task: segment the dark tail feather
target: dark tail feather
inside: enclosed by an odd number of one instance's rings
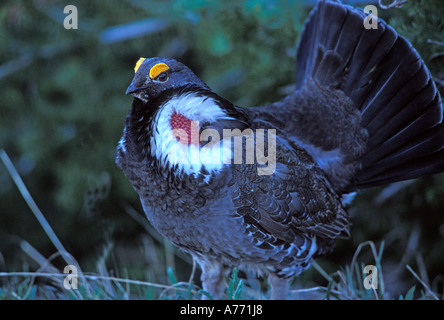
[[[361,126],[367,130],[369,136],[365,153],[356,161],[360,162],[360,168],[356,173],[350,189],[363,188],[381,185],[397,181],[415,178],[444,171],[444,133],[442,101],[429,72],[417,52],[407,40],[399,35],[383,21],[379,19],[377,29],[365,29],[363,24],[366,14],[361,10],[345,6],[334,0],[328,1],[322,0],[312,13],[301,37],[297,60],[297,89],[301,88],[308,77],[315,77],[319,83],[339,83],[338,87],[354,102],[355,107],[361,111]],[[338,58],[325,59],[327,54]]]

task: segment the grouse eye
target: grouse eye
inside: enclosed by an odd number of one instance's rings
[[[164,82],[168,80],[168,75],[164,72],[162,73],[158,76],[156,80],[161,81],[159,82]]]

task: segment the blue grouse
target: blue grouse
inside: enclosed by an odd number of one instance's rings
[[[194,257],[202,269],[202,287],[216,299],[223,297],[225,288],[224,271],[236,267],[268,276],[272,299],[286,299],[289,279],[307,269],[314,258],[331,252],[336,238],[349,236],[349,218],[343,203],[346,196],[358,190],[438,173],[444,170],[444,130],[441,98],[426,66],[411,44],[380,19],[376,28],[366,28],[363,22],[368,14],[334,0],[321,0],[311,13],[302,32],[296,59],[296,89],[285,98],[269,105],[245,108],[237,106],[215,93],[186,66],[172,58],[158,57],[139,60],[135,68],[135,75],[126,93],[134,96],[132,107],[127,115],[123,135],[117,147],[116,162],[139,195],[148,220],[157,230],[174,244]]]

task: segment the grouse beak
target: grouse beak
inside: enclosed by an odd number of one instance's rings
[[[126,91],[126,95],[128,95],[130,94],[139,99],[145,102],[145,103],[148,102],[149,98],[149,96],[144,89],[147,89],[147,87],[138,87],[133,84],[135,83],[131,83],[129,87],[128,87]]]
[[[146,89],[146,87],[138,87],[133,84],[135,83],[131,83],[129,87],[127,89],[125,94],[127,95],[131,94],[135,95],[134,94],[141,90]]]

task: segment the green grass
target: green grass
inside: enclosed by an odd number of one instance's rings
[[[80,272],[78,280],[78,289],[64,289],[63,280],[68,275],[59,270],[52,272],[33,271],[11,272],[0,272],[0,283],[0,300],[22,300],[45,299],[78,300],[189,300],[200,299],[204,295],[211,299],[211,295],[201,289],[193,280],[196,271],[194,267],[189,279],[182,281],[178,280],[170,267],[165,271],[170,280],[170,284],[163,284],[142,280],[111,276],[102,267],[102,273]],[[313,268],[325,278],[325,286],[319,285],[290,290],[288,298],[303,299],[346,300],[387,300],[391,299],[408,300],[418,299],[427,300],[438,300],[442,298],[429,287],[416,273],[410,266],[406,268],[417,281],[417,285],[412,286],[405,293],[398,296],[390,296],[385,290],[383,267],[381,259],[375,259],[375,264],[378,269],[378,289],[364,289],[363,280],[366,275],[362,271],[364,266],[357,257],[359,253],[359,248],[353,258],[353,263],[342,267],[332,274],[328,274],[315,262]],[[245,279],[241,279],[238,274],[238,270],[234,269],[232,273],[227,279],[227,287],[225,299],[229,300],[250,299],[266,299],[268,295],[267,289],[262,291],[258,290]],[[368,246],[373,250],[377,248],[371,241],[362,245]],[[51,266],[50,261],[46,261],[46,267]],[[258,282],[264,280],[258,278]]]

